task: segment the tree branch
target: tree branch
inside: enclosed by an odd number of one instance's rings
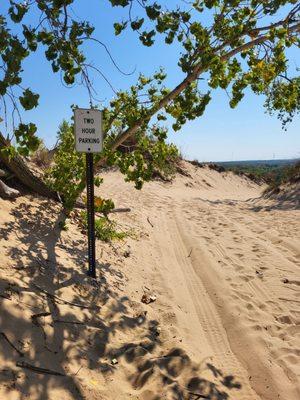
[[[207,67],[200,63],[195,66],[192,72],[188,74],[186,78],[169,93],[148,111],[147,115],[140,119],[132,126],[128,128],[117,137],[109,149],[114,152],[122,143],[132,136],[137,133],[140,128],[145,122],[146,119],[150,120],[156,113],[167,105],[186,89],[192,82],[199,78],[199,75],[206,71]],[[229,51],[219,58],[221,61],[225,61],[240,53],[269,40],[268,34],[264,34],[236,48]],[[292,33],[300,31],[300,23],[296,23],[288,28],[290,33]],[[95,167],[98,168],[104,165],[108,158],[104,156],[96,163]],[[85,177],[83,177],[78,188],[78,195],[81,193],[85,186]],[[219,50],[223,49],[220,45],[218,49]]]
[[[184,91],[189,84],[199,77],[199,75],[205,71],[205,67],[198,63],[190,74],[176,87],[168,94],[162,99],[154,106],[150,109],[147,116],[149,119],[161,109],[163,108]],[[229,59],[235,55],[251,48],[259,44],[264,42],[269,39],[268,35],[262,35],[253,40],[242,45],[226,53],[226,54],[220,57],[221,61],[225,61]],[[121,144],[131,136],[137,132],[141,125],[145,122],[145,118],[139,120],[131,127],[130,127],[118,136],[115,141],[111,148],[112,151],[116,150]],[[300,23],[297,23],[289,28],[290,33],[300,30]],[[102,159],[97,163],[98,166],[104,164],[102,163],[106,160]]]
[[[279,26],[283,26],[296,21],[293,21],[293,18],[296,13],[300,10],[300,5],[298,5],[294,7],[285,18],[277,22],[266,26],[260,27],[255,28],[250,31],[250,34],[258,33],[259,32],[269,30],[273,28],[275,28]]]

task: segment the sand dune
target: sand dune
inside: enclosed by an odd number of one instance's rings
[[[111,244],[97,243],[97,253],[102,274],[99,284],[92,285],[85,275],[85,238],[73,223],[67,232],[60,232],[51,212],[58,211],[57,205],[27,197],[19,198],[14,205],[1,199],[1,239],[0,299],[2,304],[1,330],[6,335],[0,338],[1,357],[0,398],[11,399],[66,399],[149,400],[170,399],[295,400],[300,399],[300,336],[299,211],[285,203],[285,207],[278,207],[278,200],[261,198],[263,188],[243,177],[184,164],[189,176],[178,175],[173,183],[151,182],[138,192],[116,172],[104,173],[105,183],[97,193],[104,197],[113,197],[117,207],[130,207],[132,212],[112,216],[125,229],[133,229],[136,237]],[[68,377],[40,374],[15,364],[23,361],[59,372]],[[147,305],[140,302],[144,293],[156,294],[157,300]],[[6,338],[22,353],[23,357],[9,343]]]

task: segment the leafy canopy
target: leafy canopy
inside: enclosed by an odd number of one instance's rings
[[[292,46],[300,48],[300,4],[297,0],[287,1],[283,0],[267,1],[254,0],[250,1],[224,1],[210,0],[182,1],[182,7],[177,6],[169,10],[162,1],[133,1],[111,0],[112,5],[127,8],[129,12],[123,21],[114,24],[115,34],[119,35],[127,29],[135,30],[144,46],[153,46],[158,35],[162,36],[167,45],[171,45],[175,42],[181,44],[182,50],[178,63],[183,73],[190,77],[188,84],[182,88],[163,109],[175,119],[173,126],[174,130],[179,130],[186,121],[201,116],[210,100],[214,89],[220,88],[227,91],[230,97],[230,106],[234,109],[244,96],[246,87],[252,88],[253,93],[266,95],[266,106],[269,112],[277,112],[284,125],[291,120],[300,107],[298,70],[291,72],[286,50]],[[198,79],[201,73],[207,85]]]
[[[173,118],[173,128],[178,131],[186,122],[202,115],[216,88],[226,90],[230,98],[230,106],[235,107],[244,96],[246,88],[251,88],[254,93],[266,95],[266,107],[269,112],[276,112],[284,125],[292,119],[300,107],[298,70],[293,71],[289,64],[287,49],[291,47],[299,48],[300,12],[300,1],[272,0],[225,0],[183,1],[172,8],[165,6],[173,2],[146,0],[105,0],[115,7],[121,7],[124,11],[124,19],[114,23],[115,34],[119,35],[128,28],[135,31],[142,45],[153,46],[158,36],[162,37],[167,45],[179,43],[182,50],[177,63],[185,77],[174,89],[164,86],[165,74],[160,70],[150,78],[140,75],[136,84],[127,91],[118,92],[115,98],[105,110],[107,141],[104,157],[121,164],[121,169],[128,172],[128,166],[133,162],[138,165],[138,173],[132,171],[131,178],[137,181],[136,174],[141,174],[143,179],[149,173],[143,167],[143,161],[135,154],[121,158],[111,153],[130,137],[136,136],[140,146],[146,147],[153,145],[147,139],[146,130],[160,139],[155,147],[158,154],[164,151],[162,144],[167,133],[161,124],[169,117]],[[0,16],[0,49],[1,53],[0,96],[4,115],[9,101],[15,115],[20,109],[29,110],[38,106],[39,96],[33,89],[22,86],[22,71],[24,60],[40,46],[44,49],[45,56],[51,65],[54,73],[60,73],[66,85],[73,85],[78,77],[92,95],[92,89],[89,77],[89,68],[96,68],[87,62],[83,48],[85,42],[91,40],[103,45],[98,38],[93,37],[94,28],[89,22],[74,17],[71,8],[78,0],[58,0],[20,1],[7,0],[7,12]],[[35,139],[36,128],[33,123],[25,124],[21,121],[14,131],[19,150],[25,154],[37,147],[39,142]],[[27,23],[26,17],[30,12],[37,17],[35,27]],[[152,127],[147,126],[155,114],[156,120]]]

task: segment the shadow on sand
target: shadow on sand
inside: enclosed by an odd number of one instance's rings
[[[237,206],[241,205],[246,206],[249,211],[257,212],[262,211],[271,211],[278,210],[283,211],[300,210],[300,195],[299,188],[293,188],[286,193],[282,193],[275,196],[260,195],[260,197],[252,198],[245,200],[224,199],[220,200],[211,200],[203,198],[195,198],[195,200],[199,200],[210,205],[215,206],[221,205],[222,206]]]
[[[91,388],[87,391],[82,379],[83,371],[92,370],[102,375],[113,374],[121,367],[129,366],[128,378],[133,390],[143,390],[151,380],[155,380],[147,400],[166,398],[178,399],[229,399],[228,390],[241,388],[233,376],[225,375],[211,364],[206,364],[205,368],[211,370],[212,380],[201,378],[201,370],[193,364],[183,349],[175,348],[163,354],[156,320],[149,320],[141,305],[135,307],[133,302],[108,282],[112,279],[122,281],[124,277],[121,271],[109,263],[101,264],[102,276],[96,281],[87,277],[84,271],[86,254],[83,238],[79,235],[62,240],[59,223],[64,217],[56,205],[40,199],[39,204],[22,203],[12,209],[10,221],[0,228],[0,237],[9,263],[0,267],[0,301],[1,305],[0,324],[0,347],[2,362],[0,373],[0,397],[7,398],[14,393],[17,399],[50,400],[58,397],[54,393],[65,393],[63,398],[76,400],[106,398],[101,392],[91,395]],[[118,364],[114,366],[113,359],[118,359]],[[59,216],[53,222],[53,215]],[[115,338],[122,337],[124,342]]]

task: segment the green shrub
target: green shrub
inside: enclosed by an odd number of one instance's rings
[[[147,136],[143,131],[136,133],[135,137],[136,141],[136,145],[133,151],[128,153],[124,153],[118,149],[110,151],[111,137],[105,138],[103,152],[94,156],[95,166],[101,157],[105,157],[107,166],[118,166],[120,170],[125,176],[125,181],[129,181],[134,182],[137,189],[141,189],[144,182],[151,180],[158,173],[165,178],[174,174],[176,170],[176,162],[178,159],[178,150],[175,145],[165,143],[166,131],[155,127],[153,136]],[[55,153],[52,166],[46,171],[46,181],[50,188],[60,194],[66,211],[71,211],[78,197],[84,189],[85,183],[85,154],[76,152],[75,148],[74,129],[73,124],[64,121],[59,127],[57,151]],[[100,210],[106,216],[114,206],[111,201],[105,200]],[[102,179],[96,176],[94,182],[97,187],[102,183]]]
[[[95,196],[94,204],[95,206],[95,212],[103,213],[105,217],[115,208],[115,206],[114,202],[110,199],[103,199],[97,196]]]
[[[100,240],[105,242],[109,242],[113,240],[122,240],[128,237],[132,237],[132,231],[124,231],[118,230],[117,222],[110,220],[105,216],[103,217],[99,217],[95,219],[95,234],[96,238]],[[82,211],[80,216],[80,220],[82,225],[85,230],[88,226],[87,221],[87,211]]]
[[[68,210],[72,209],[78,195],[78,186],[85,172],[85,163],[84,154],[75,151],[75,141],[74,137],[73,126],[64,120],[59,127],[58,136],[58,147],[54,157],[54,164],[46,173],[46,180],[50,188],[58,192],[62,198],[65,208]]]

